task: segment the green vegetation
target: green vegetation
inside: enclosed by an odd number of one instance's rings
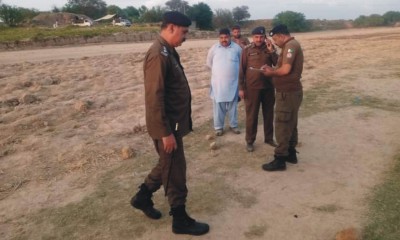
[[[302,13],[295,12],[291,11],[286,11],[278,14],[274,17],[273,22],[273,26],[275,26],[279,24],[286,24],[290,32],[303,32],[307,31],[311,28],[310,27],[307,22],[304,14]]]
[[[33,9],[29,9],[11,6],[5,4],[1,4],[1,0],[0,3],[0,17],[4,22],[6,24],[10,26],[15,26],[24,21],[27,21],[32,18],[38,14],[38,11]]]
[[[396,11],[388,11],[383,15],[373,14],[369,16],[366,16],[362,15],[356,19],[355,18],[354,24],[355,26],[360,27],[368,27],[385,26],[389,26],[395,24],[395,23],[400,21],[400,12]]]
[[[10,42],[28,40],[41,40],[49,38],[66,37],[81,37],[106,36],[111,35],[115,33],[129,33],[141,31],[150,31],[154,32],[159,31],[159,26],[150,27],[146,26],[137,26],[128,28],[114,27],[110,26],[104,27],[92,27],[90,28],[82,27],[69,26],[64,28],[41,28],[37,27],[29,28],[14,28],[0,27],[0,42]]]
[[[67,12],[85,15],[94,19],[96,19],[106,15],[107,11],[107,4],[102,0],[68,0],[68,1],[62,9],[63,12]]]
[[[370,210],[368,216],[369,221],[363,231],[363,240],[398,240],[400,235],[400,227],[398,223],[400,222],[400,200],[399,196],[400,188],[400,154],[398,154],[395,159],[394,167],[392,169],[385,177],[384,182],[380,185],[376,187],[370,203]]]
[[[251,16],[249,12],[248,13],[249,7],[247,6],[242,6],[240,7],[235,7],[232,11],[233,18],[237,24],[247,19]]]
[[[354,22],[355,26],[360,27],[371,27],[384,26],[385,22],[385,19],[381,16],[377,14],[373,14],[369,16],[363,16],[363,15],[357,18]]]
[[[197,4],[196,4],[188,10],[188,15],[192,20],[196,21],[196,27],[200,29],[207,30],[211,30],[213,29],[212,22],[213,17],[213,13],[211,9],[207,4],[201,2]]]

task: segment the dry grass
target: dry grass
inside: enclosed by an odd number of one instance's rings
[[[245,237],[250,239],[259,238],[263,237],[264,235],[267,230],[267,226],[263,225],[251,225],[248,230],[244,234]]]

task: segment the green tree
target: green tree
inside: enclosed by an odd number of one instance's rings
[[[103,16],[107,13],[107,4],[102,0],[68,0],[67,4],[63,7],[63,11],[65,12],[69,12],[79,14],[83,14],[94,19],[99,18]]]
[[[142,6],[138,8],[139,16],[139,20],[142,21],[142,18],[145,13],[149,10],[145,5],[142,5]]]
[[[4,22],[6,24],[10,26],[15,26],[22,22],[24,19],[22,13],[19,8],[11,6],[5,4],[1,4],[0,7],[0,17]]]
[[[235,21],[234,20],[232,13],[229,9],[216,9],[213,18],[213,26],[216,28],[220,28],[233,26]]]
[[[248,19],[251,16],[249,12],[248,13],[249,7],[247,6],[241,6],[239,7],[235,7],[232,11],[233,17],[236,22],[239,23],[244,20]]]
[[[178,11],[182,13],[186,14],[190,7],[187,1],[179,0],[170,0],[165,3],[165,4],[169,10],[174,11]]]
[[[35,9],[22,8],[18,8],[18,9],[20,12],[22,16],[24,22],[28,22],[33,18],[39,14],[39,11]]]
[[[187,14],[192,20],[196,21],[196,27],[197,27],[202,30],[209,30],[213,29],[212,24],[213,17],[213,13],[210,7],[206,3],[200,2],[199,3],[194,5],[188,10],[188,14]]]
[[[162,21],[162,17],[164,13],[166,10],[160,6],[155,6],[157,7],[152,7],[152,8],[144,12],[140,17],[140,21],[142,22],[151,23],[158,22]]]
[[[128,17],[132,19],[133,20],[138,20],[140,16],[139,10],[132,6],[129,6],[123,9],[123,10],[127,16]]]
[[[51,10],[52,11],[50,12],[57,13],[61,12],[60,8],[59,8],[55,5],[54,4]]]
[[[306,31],[310,29],[310,27],[306,20],[305,15],[302,13],[295,12],[291,11],[285,11],[278,14],[273,18],[272,25],[275,26],[279,24],[285,24],[288,28],[290,32],[302,32]]]
[[[383,15],[384,21],[386,25],[391,25],[397,23],[395,22],[400,22],[400,12],[396,11],[389,11],[387,12]]]
[[[107,7],[107,14],[119,14],[119,16],[122,12],[122,9],[119,7],[115,5],[110,5],[108,6]]]

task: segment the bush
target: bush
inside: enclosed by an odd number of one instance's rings
[[[360,27],[374,27],[381,26],[385,25],[385,19],[381,16],[377,14],[373,14],[369,16],[366,16],[362,15],[356,19],[355,20],[354,22],[355,26]]]
[[[311,28],[310,27],[306,20],[305,15],[302,13],[295,12],[291,11],[286,11],[278,14],[274,17],[273,22],[273,26],[275,26],[279,24],[285,24],[288,28],[290,32],[303,32],[307,31]]]

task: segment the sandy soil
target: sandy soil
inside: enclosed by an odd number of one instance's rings
[[[259,167],[270,159],[274,149],[262,144],[262,139],[257,139],[255,152],[250,154],[245,151],[244,134],[236,135],[228,133],[216,140],[220,150],[210,151],[205,136],[212,133],[209,121],[212,117],[212,105],[208,97],[209,73],[204,65],[207,50],[217,39],[188,41],[178,49],[192,90],[195,131],[187,149],[189,188],[190,192],[188,208],[193,210],[193,216],[209,223],[211,227],[210,233],[198,239],[314,239],[318,240],[333,239],[336,232],[348,227],[360,229],[366,220],[367,200],[373,188],[382,181],[385,171],[390,168],[394,155],[399,152],[400,88],[400,55],[397,51],[400,38],[400,28],[379,28],[295,34],[302,44],[306,58],[303,80],[305,95],[299,126],[300,141],[298,165],[289,165],[287,171],[278,173],[266,173]],[[56,209],[80,202],[95,192],[107,173],[121,166],[130,165],[135,170],[127,169],[117,176],[121,189],[132,195],[153,163],[142,164],[138,159],[154,152],[145,130],[142,67],[142,59],[150,43],[125,44],[99,45],[10,52],[0,52],[0,238],[5,239],[41,239],[45,236],[57,236],[54,224],[32,221],[45,209]],[[81,235],[78,239],[191,239],[187,236],[177,236],[171,233],[166,200],[158,192],[155,197],[165,215],[161,222],[147,221],[136,211],[130,210],[128,196],[113,196],[127,206],[125,210],[135,225],[143,222],[149,226],[136,235],[112,237],[106,223],[96,228],[95,235]],[[216,204],[195,193],[202,187],[209,188],[209,194],[218,196],[219,206],[211,211],[206,206]],[[120,150],[125,147],[133,148],[136,156],[126,161],[121,161]],[[221,187],[203,185],[215,181],[225,182]],[[125,218],[112,216],[121,225],[127,224]],[[200,151],[195,150],[201,141],[205,147]],[[242,127],[244,107],[240,104]]]

